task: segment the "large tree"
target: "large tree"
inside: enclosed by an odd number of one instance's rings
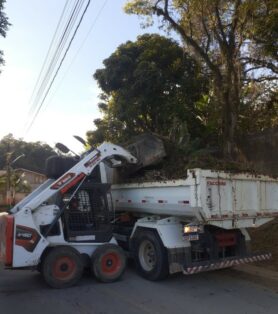
[[[10,24],[9,25],[8,19],[3,10],[4,10],[4,5],[6,1],[7,0],[0,0],[0,35],[3,37],[7,36],[6,35],[6,33]],[[2,49],[1,51],[0,49],[0,66],[4,64],[3,53]],[[0,72],[1,74],[1,70],[0,68]]]
[[[196,62],[184,52],[177,42],[156,34],[146,34],[138,37],[135,42],[129,41],[119,46],[115,52],[108,58],[104,60],[104,68],[96,71],[94,76],[103,92],[101,96],[102,102],[98,105],[104,114],[103,118],[95,121],[97,130],[88,133],[91,142],[101,142],[105,140],[122,141],[127,140],[131,136],[146,132],[150,132],[165,136],[177,141],[183,140],[190,135],[198,137],[202,131],[201,122],[198,118],[198,111],[196,107],[196,103],[206,91],[207,81],[201,74]]]
[[[206,68],[210,77],[212,88],[211,96],[215,99],[221,112],[221,133],[224,154],[228,157],[235,157],[237,152],[235,141],[240,110],[242,105],[248,84],[267,82],[277,83],[278,66],[277,61],[277,28],[277,13],[278,1],[273,0],[151,0],[133,0],[127,2],[126,9],[127,13],[147,16],[147,25],[153,16],[159,16],[161,25],[179,34],[187,51]],[[276,87],[268,84],[272,93]]]

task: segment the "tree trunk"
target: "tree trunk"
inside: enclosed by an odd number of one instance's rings
[[[236,133],[238,117],[238,111],[240,103],[239,86],[239,80],[238,71],[232,62],[228,62],[226,74],[222,78],[222,82],[216,87],[218,91],[218,98],[221,102],[222,116],[222,137],[223,153],[224,157],[230,160],[234,160],[237,158],[238,150],[236,140]]]

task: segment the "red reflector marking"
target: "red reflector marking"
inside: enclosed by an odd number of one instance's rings
[[[236,243],[236,235],[237,234],[228,232],[226,233],[220,233],[215,235],[216,238],[219,246],[220,247],[234,246]]]
[[[183,204],[189,204],[190,203],[189,200],[184,200],[182,201],[178,201],[178,203]]]
[[[9,215],[7,216],[6,217],[7,222],[6,229],[6,260],[5,262],[6,266],[11,266],[13,261],[13,243],[14,225],[14,217],[10,215]]]
[[[85,177],[85,174],[83,173],[81,173],[64,187],[61,190],[61,194],[64,194],[65,193],[72,187],[80,181]]]
[[[244,217],[248,217],[249,215],[245,213],[242,213],[243,218]]]
[[[51,186],[51,189],[59,189],[61,187],[75,176],[75,173],[66,173],[65,175]]]
[[[220,185],[225,186],[226,184],[226,182],[224,181],[220,181],[216,180],[218,181],[207,181],[207,184],[210,185]]]

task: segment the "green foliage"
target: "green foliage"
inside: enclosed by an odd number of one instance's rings
[[[147,132],[151,132],[171,139],[180,144],[189,142],[190,137],[201,137],[203,130],[203,125],[198,117],[199,113],[195,105],[202,95],[207,92],[207,80],[201,73],[198,64],[190,57],[183,50],[175,41],[156,34],[146,34],[138,37],[136,42],[130,41],[119,46],[115,52],[108,58],[104,60],[104,68],[96,71],[94,76],[103,92],[101,96],[102,102],[98,105],[103,114],[103,118],[95,120],[96,130],[87,133],[90,142],[97,143],[107,140],[118,142],[126,141],[132,136]]]
[[[253,18],[254,28],[250,32],[250,37],[254,36],[253,37],[256,43],[259,50],[259,53],[267,57],[274,58],[277,62],[278,60],[278,0],[264,0],[254,13]]]
[[[31,191],[31,187],[27,181],[25,180],[23,175],[21,174],[19,174],[12,170],[10,178],[10,187],[12,191],[17,192],[29,193]],[[7,185],[7,176],[6,174],[0,176],[0,191],[6,191]]]
[[[44,173],[45,167],[45,160],[50,156],[55,154],[54,150],[48,145],[40,142],[26,142],[21,139],[15,139],[12,134],[10,134],[2,138],[0,142],[0,169],[4,169],[7,164],[8,153],[11,160],[15,160],[15,159],[22,154],[26,155],[14,163],[13,168],[22,168],[38,172]]]
[[[255,133],[266,129],[278,127],[278,89],[273,83],[265,82],[260,83],[256,82],[251,82],[245,87],[244,92],[245,92],[244,99],[241,104],[240,112],[239,117],[239,129],[242,134],[251,133]]]
[[[10,26],[10,24],[7,17],[3,11],[4,9],[4,5],[6,1],[4,0],[0,0],[0,35],[3,37],[5,37],[9,26]],[[0,66],[4,64],[3,53],[2,49],[1,51],[0,49]],[[1,74],[1,69],[0,72]]]
[[[214,129],[217,125],[222,138],[223,150],[226,157],[233,157],[236,150],[236,135],[240,134],[242,125],[246,124],[242,116],[251,112],[255,115],[260,112],[258,116],[260,128],[268,123],[269,118],[263,119],[264,105],[258,100],[264,98],[267,103],[272,102],[272,106],[276,107],[272,95],[277,92],[278,67],[277,62],[277,10],[278,4],[277,0],[247,0],[243,1],[235,0],[162,0],[132,0],[127,2],[125,9],[127,13],[142,16],[147,18],[145,25],[150,25],[153,18],[157,17],[162,28],[176,32],[182,39],[185,51],[202,65],[202,70],[207,72],[211,85],[211,89],[209,93],[209,107],[205,106],[201,119],[205,119],[209,129]],[[250,93],[250,85],[256,86],[254,95]],[[269,90],[269,82],[273,84],[271,94]],[[198,105],[202,107],[207,102],[200,101]],[[257,98],[256,105],[251,102],[252,98]]]

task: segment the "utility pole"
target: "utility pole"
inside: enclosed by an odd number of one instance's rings
[[[11,206],[11,188],[10,190],[11,184],[11,168],[10,162],[11,164],[11,157],[13,153],[14,152],[10,152],[10,143],[8,143],[8,147],[7,151],[8,151],[6,155],[6,168],[7,174],[6,191],[6,204],[9,205],[9,209]]]
[[[9,152],[8,151],[6,160],[7,176],[7,182],[6,199],[7,205],[8,205],[10,209],[13,204],[12,204],[14,201],[14,194],[11,188],[11,181],[12,169],[13,171],[12,166],[16,161],[25,156],[25,154],[22,154],[17,157],[12,161],[11,162],[11,157],[13,153],[14,152]]]

